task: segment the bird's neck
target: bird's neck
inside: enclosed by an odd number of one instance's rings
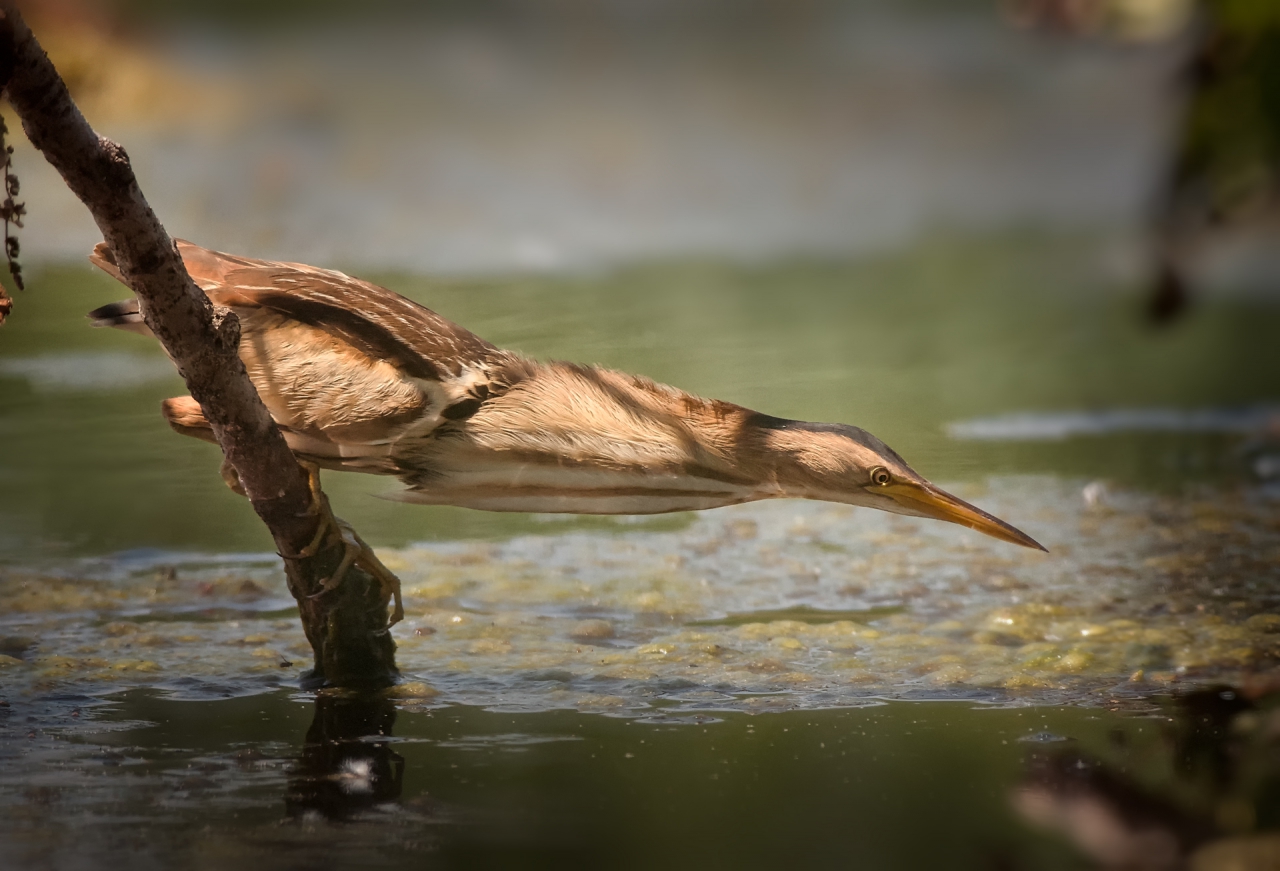
[[[710,417],[704,417],[691,428],[698,433],[717,433],[716,442],[729,446],[724,455],[727,464],[753,483],[759,498],[790,497],[863,505],[861,488],[851,485],[853,469],[860,463],[870,465],[869,454],[858,446],[858,437],[865,434],[853,427],[779,418],[724,403],[710,403],[718,407]]]
[[[853,427],[778,418],[729,402],[708,399],[641,377],[609,370],[552,364],[537,378],[550,392],[543,400],[558,395],[575,411],[567,430],[574,431],[583,444],[591,444],[605,465],[623,469],[639,467],[655,476],[672,475],[688,479],[684,484],[704,482],[711,491],[721,484],[729,485],[744,501],[779,497],[812,498],[846,503]],[[544,410],[561,403],[539,403]]]
[[[651,513],[705,508],[801,493],[787,487],[795,479],[789,454],[767,422],[775,421],[735,404],[701,398],[650,380],[608,370],[554,363],[540,364],[503,396],[485,403],[455,437],[422,442],[420,458],[411,455],[420,448],[408,444],[398,458],[403,469],[417,466],[431,471],[413,490],[412,500],[500,510],[587,513]]]

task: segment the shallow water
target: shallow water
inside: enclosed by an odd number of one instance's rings
[[[1271,849],[1246,839],[1269,827],[1269,776],[1170,785],[1186,764],[1173,697],[1222,682],[1258,681],[1280,658],[1280,500],[1265,465],[1278,453],[1270,427],[1280,311],[1243,300],[1218,300],[1174,332],[1150,335],[1133,322],[1129,299],[1080,262],[1094,244],[1082,239],[935,238],[896,255],[846,263],[800,262],[764,269],[681,263],[591,277],[448,281],[383,278],[492,339],[535,354],[602,361],[779,414],[863,423],[901,450],[920,470],[1045,542],[1049,555],[1014,548],[957,527],[812,502],[761,503],[694,515],[609,519],[490,515],[372,500],[388,481],[329,474],[334,501],[404,580],[407,620],[394,629],[404,681],[381,700],[322,700],[297,689],[310,657],[276,560],[246,504],[221,486],[210,447],[169,434],[155,407],[181,388],[154,349],[135,337],[88,330],[80,313],[120,294],[111,283],[71,266],[37,271],[0,348],[4,538],[0,539],[1,831],[17,867],[169,867],[175,863],[299,866],[332,854],[391,866],[582,863],[630,868],[734,858],[747,868],[794,860],[820,866],[862,856],[873,867],[1081,867],[1070,802],[1110,796],[1128,814],[1142,788],[1206,822],[1185,840],[1164,809],[1155,837],[1173,851]]]
[[[1280,653],[1280,571],[1274,501],[1245,493],[1176,499],[1112,492],[1090,507],[1072,485],[1023,477],[961,492],[1004,513],[1019,512],[1052,549],[1050,556],[975,539],[965,530],[821,505],[782,503],[740,507],[697,516],[677,530],[568,531],[494,541],[425,544],[383,551],[383,559],[403,580],[407,619],[395,630],[405,682],[395,692],[410,706],[458,702],[505,710],[577,709],[619,712],[726,710],[758,711],[841,706],[881,697],[1122,704],[1189,682],[1232,679],[1268,666]],[[294,684],[311,662],[276,560],[150,552],[68,562],[50,571],[8,569],[0,593],[6,684],[34,692],[154,686],[177,698],[210,699]]]
[[[1280,824],[1275,755],[1278,714],[1219,691],[1176,703],[1159,697],[1139,715],[1101,708],[976,706],[953,702],[868,702],[862,706],[758,715],[708,712],[694,716],[658,710],[633,718],[566,711],[511,713],[455,704],[422,711],[375,699],[314,698],[285,690],[215,702],[182,700],[145,690],[98,697],[62,694],[0,706],[0,829],[7,868],[315,867],[319,864],[368,867],[705,867],[711,865],[909,868],[1088,868],[1075,852],[1028,821],[1090,836],[1097,854],[1128,860],[1188,856],[1194,868],[1270,868],[1276,837],[1251,832]]]
[[[1138,720],[1083,709],[977,709],[960,704],[904,703],[812,712],[691,717],[656,712],[637,720],[571,712],[505,713],[458,705],[422,712],[304,699],[283,691],[217,703],[176,701],[148,692],[127,692],[101,701],[70,698],[28,738],[12,735],[0,779],[0,832],[17,867],[97,867],[109,860],[138,868],[189,866],[308,867],[357,861],[380,867],[589,867],[846,865],[854,858],[867,866],[985,868],[1006,856],[1034,867],[1077,867],[1066,850],[1020,827],[1006,792],[1030,752],[1072,741],[1104,750],[1114,729],[1132,737],[1129,759],[1149,754],[1169,722],[1167,715]]]

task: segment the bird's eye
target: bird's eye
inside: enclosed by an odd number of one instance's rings
[[[875,467],[869,472],[870,481],[877,486],[884,486],[889,484],[892,479],[890,474],[884,467]]]

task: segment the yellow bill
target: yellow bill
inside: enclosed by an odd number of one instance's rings
[[[1046,548],[1026,534],[1009,524],[946,492],[928,483],[896,482],[885,486],[877,491],[892,499],[913,515],[922,516],[958,524],[978,531],[1003,541],[1047,552]]]

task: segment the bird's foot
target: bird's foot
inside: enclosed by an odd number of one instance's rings
[[[296,554],[285,558],[300,559],[311,557],[335,542],[344,548],[343,557],[333,573],[310,598],[316,598],[338,588],[353,564],[378,581],[383,593],[394,600],[394,608],[386,629],[403,620],[404,615],[400,579],[382,564],[372,549],[361,539],[352,526],[334,515],[327,497],[320,488],[319,467],[309,463],[302,463],[307,472],[312,501],[311,511],[319,517],[319,524],[312,542]]]

